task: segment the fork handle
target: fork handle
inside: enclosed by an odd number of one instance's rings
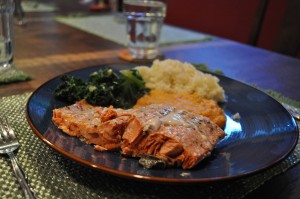
[[[34,193],[32,191],[28,183],[28,180],[26,175],[22,168],[19,164],[18,161],[13,152],[8,153],[8,155],[10,158],[12,165],[15,176],[17,179],[24,193],[25,198],[28,199],[35,199]]]

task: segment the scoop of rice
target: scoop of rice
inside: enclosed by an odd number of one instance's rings
[[[186,92],[191,94],[195,93],[202,97],[220,102],[225,102],[225,96],[223,88],[219,84],[219,79],[215,76],[198,71],[192,64],[188,63],[183,63],[177,60],[167,59],[162,61],[158,60],[154,61],[151,67],[141,66],[135,67],[140,73],[146,83],[146,87],[150,89],[157,89],[162,90],[168,92]]]

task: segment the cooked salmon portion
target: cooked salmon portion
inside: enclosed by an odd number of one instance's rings
[[[91,144],[95,144],[95,149],[100,150],[112,150],[120,148],[121,138],[122,135],[131,115],[124,115],[118,114],[119,109],[114,109],[111,107],[97,107],[90,105],[83,100],[72,105],[57,109],[53,109],[53,115],[52,119],[55,124],[64,132],[71,136],[76,136],[82,138],[86,143]]]
[[[142,157],[149,156],[154,157],[165,162],[166,166],[177,166],[186,169],[192,168],[196,165],[212,151],[220,139],[222,139],[225,135],[224,131],[216,124],[212,122],[206,117],[195,114],[190,112],[159,104],[155,104],[126,110],[102,107],[95,107],[88,104],[84,101],[80,101],[73,105],[53,110],[53,122],[64,132],[72,136],[82,137],[88,144],[95,144],[95,150],[108,150],[119,149],[123,155],[134,157]]]
[[[139,156],[153,156],[157,158],[166,160],[166,164],[169,166],[175,165],[187,169],[194,167],[197,164],[213,150],[218,141],[224,137],[225,133],[219,126],[212,122],[206,117],[182,110],[178,110],[172,107],[167,107],[163,105],[153,104],[148,106],[135,108],[128,111],[131,114],[135,116],[128,125],[123,134],[121,147],[123,154],[129,155],[134,157]]]
[[[209,118],[213,122],[220,126],[222,128],[224,128],[226,123],[226,117],[222,108],[220,108],[216,101],[198,96],[197,94],[179,93],[173,93],[167,92],[160,90],[151,90],[151,93],[146,94],[138,100],[134,107],[145,106],[152,104],[163,104],[167,106],[171,106],[179,109],[183,109]]]

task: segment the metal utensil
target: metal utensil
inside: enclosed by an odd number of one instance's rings
[[[288,104],[284,103],[281,104],[291,113],[291,114],[295,119],[300,121],[300,109],[292,106]]]
[[[15,134],[12,128],[10,127],[8,122],[6,118],[2,118],[4,119],[0,119],[0,154],[7,154],[9,157],[11,161],[13,168],[14,173],[24,193],[25,198],[27,199],[31,199],[35,198],[34,194],[31,189],[28,183],[27,177],[25,173],[19,164],[18,161],[13,152],[19,148],[19,143]]]

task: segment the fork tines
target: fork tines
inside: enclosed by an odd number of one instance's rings
[[[13,130],[10,126],[8,122],[7,118],[1,118],[0,121],[0,141],[4,142],[7,141],[16,139],[16,136]]]

